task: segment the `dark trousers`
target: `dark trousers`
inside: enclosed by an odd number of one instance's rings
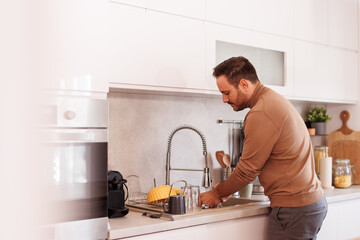
[[[272,208],[269,219],[267,234],[267,240],[288,240],[303,239],[301,240],[310,239],[316,239],[321,227],[327,213],[328,207],[327,202],[325,197],[317,202],[310,205],[305,206],[301,207],[276,207]]]

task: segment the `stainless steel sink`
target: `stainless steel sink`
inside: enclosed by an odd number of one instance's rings
[[[263,200],[259,200],[244,198],[239,198],[231,197],[231,198],[226,201],[227,202],[222,203],[222,207],[234,206],[247,204],[251,204],[265,202],[263,203],[267,202]]]

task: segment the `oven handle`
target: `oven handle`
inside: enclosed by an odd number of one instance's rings
[[[45,143],[73,143],[96,142],[108,142],[108,133],[107,129],[48,129],[43,132],[43,134],[44,134],[42,139],[43,139]]]

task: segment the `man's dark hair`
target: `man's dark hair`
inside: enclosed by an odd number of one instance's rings
[[[226,76],[227,77],[229,82],[237,88],[239,83],[241,79],[245,79],[250,81],[254,83],[258,82],[259,80],[257,76],[256,71],[253,65],[244,57],[241,56],[237,57],[232,57],[224,61],[215,67],[213,72],[213,76],[217,78],[218,77],[222,75]]]

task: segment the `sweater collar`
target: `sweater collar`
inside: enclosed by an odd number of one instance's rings
[[[259,83],[256,87],[254,91],[246,105],[246,108],[250,108],[254,107],[257,102],[259,99],[263,94],[266,90],[267,89],[263,84]]]

